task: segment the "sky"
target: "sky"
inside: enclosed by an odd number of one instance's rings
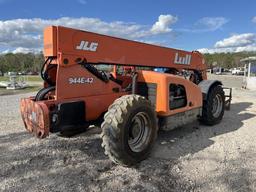
[[[256,51],[256,1],[252,0],[154,0],[70,0],[0,0],[0,53],[6,53],[11,52],[16,53],[21,52],[25,53],[32,52],[36,53],[41,51],[43,46],[43,28],[49,25],[59,25],[100,33],[119,37],[163,46],[191,51],[198,50],[204,53],[225,52]]]

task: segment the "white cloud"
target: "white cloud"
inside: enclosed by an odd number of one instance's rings
[[[215,31],[221,29],[229,20],[223,17],[203,17],[194,23],[194,25],[190,28],[180,29],[180,31],[186,32],[190,32],[197,33],[206,32]]]
[[[241,47],[225,48],[201,48],[196,50],[202,53],[207,53],[211,54],[216,53],[231,53],[236,52],[234,53],[241,52],[252,52],[256,51],[256,45],[252,46]]]
[[[39,49],[31,48],[27,48],[19,47],[10,52],[15,53],[38,53],[42,50],[38,48]]]
[[[160,15],[158,20],[152,27],[139,24],[135,23],[124,22],[120,21],[108,22],[103,21],[97,18],[89,18],[85,17],[77,18],[66,17],[62,17],[58,19],[42,19],[38,18],[28,19],[17,19],[2,21],[0,19],[0,48],[4,48],[8,50],[15,50],[17,47],[29,49],[36,49],[42,48],[43,39],[42,34],[44,27],[51,25],[60,25],[78,29],[101,33],[129,39],[135,39],[146,40],[153,37],[161,34],[166,33],[166,34],[171,32],[170,25],[176,22],[177,18],[170,15]]]
[[[245,51],[248,52],[252,51],[256,51],[256,34],[250,33],[246,33],[244,34],[240,34],[232,35],[231,37],[227,38],[224,39],[215,43],[214,48],[202,48],[197,50],[201,52],[202,53],[218,53],[225,52],[223,53],[232,52],[241,52]]]
[[[196,23],[196,27],[197,26],[207,29],[205,30],[214,31],[221,28],[222,26],[228,22],[228,19],[227,19],[223,17],[205,17],[203,18],[202,18]]]
[[[252,22],[256,24],[256,16],[252,18]]]
[[[37,53],[35,54],[42,52],[42,49],[40,48],[30,48],[18,47],[14,49],[7,49],[1,52],[0,51],[0,55],[3,54],[12,53],[16,54],[17,53],[26,53],[24,54],[31,53]]]
[[[164,47],[168,47],[167,46],[168,41],[164,40],[138,40],[140,39],[136,40],[136,41],[148,44],[160,46]]]
[[[216,42],[214,47],[216,48],[220,48],[237,47],[242,47],[254,44],[256,41],[256,34],[250,33],[246,33],[244,34],[240,34],[232,35],[231,37],[223,39],[223,40]]]
[[[196,50],[199,51],[199,52],[204,54],[205,53],[210,53],[211,50],[207,48],[200,48]]]
[[[151,31],[154,33],[163,33],[170,32],[173,30],[170,28],[172,24],[176,23],[178,20],[178,18],[174,16],[170,15],[160,15],[157,22],[152,26]]]
[[[207,54],[220,53],[224,53],[233,52],[237,52],[235,48],[201,48],[196,50],[204,54],[209,53]]]

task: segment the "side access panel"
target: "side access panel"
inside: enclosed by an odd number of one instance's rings
[[[169,74],[155,72],[149,71],[142,71],[138,73],[138,88],[137,93],[145,97],[151,101],[155,106],[156,111],[159,118],[161,128],[165,130],[170,130],[180,126],[194,121],[201,114],[202,102],[202,93],[199,87],[193,83],[187,80],[177,76]],[[178,91],[173,94],[173,87],[177,87]]]

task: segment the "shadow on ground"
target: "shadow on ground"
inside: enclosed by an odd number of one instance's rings
[[[236,103],[231,105],[231,111],[226,111],[223,119],[220,124],[213,126],[208,126],[200,125],[198,122],[178,128],[172,131],[165,132],[164,130],[159,132],[157,144],[154,150],[153,155],[154,158],[167,159],[171,159],[175,160],[182,156],[195,153],[213,144],[215,142],[211,138],[231,132],[235,131],[243,126],[243,121],[248,120],[256,115],[245,111],[253,104],[249,102],[242,102],[240,103]],[[166,145],[161,145],[161,143],[166,143]],[[243,111],[246,112],[239,113]]]

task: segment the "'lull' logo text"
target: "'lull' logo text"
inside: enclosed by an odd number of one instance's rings
[[[185,57],[179,56],[179,53],[177,53],[176,52],[175,57],[174,63],[177,64],[190,65],[191,61],[191,55],[187,54],[186,55]]]

